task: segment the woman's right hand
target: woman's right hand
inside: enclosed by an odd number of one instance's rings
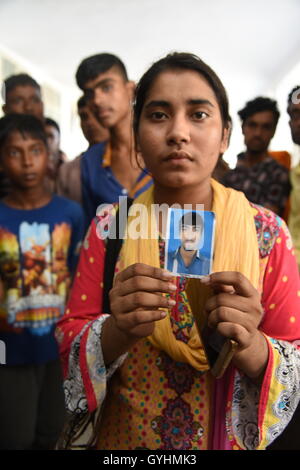
[[[116,327],[131,339],[137,339],[151,335],[156,321],[163,319],[166,315],[166,311],[158,309],[162,308],[169,309],[175,305],[175,301],[162,295],[165,293],[173,294],[177,288],[174,282],[174,275],[170,272],[141,263],[137,263],[128,267],[118,274],[115,279],[114,285],[109,294],[111,311],[114,318]]]

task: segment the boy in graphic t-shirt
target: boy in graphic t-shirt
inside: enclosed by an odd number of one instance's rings
[[[5,344],[6,364],[0,366],[0,449],[48,449],[53,448],[63,425],[64,417],[64,401],[61,372],[56,341],[53,333],[57,320],[63,313],[66,299],[71,282],[71,276],[76,264],[79,245],[83,235],[83,214],[79,205],[72,201],[49,193],[45,185],[48,160],[47,140],[43,125],[35,116],[11,114],[0,119],[0,166],[10,181],[10,192],[0,203],[0,340]]]

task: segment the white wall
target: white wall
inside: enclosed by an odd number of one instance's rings
[[[277,134],[272,143],[272,149],[290,150],[291,144],[285,113],[285,100],[289,89],[298,82],[299,70],[292,71],[300,61],[300,0],[294,0],[184,0],[103,0],[0,0],[0,44],[29,64],[29,69],[37,80],[55,84],[61,95],[61,107],[62,147],[72,158],[87,146],[74,116],[76,100],[80,93],[76,86],[74,77],[76,69],[83,58],[96,53],[106,51],[119,55],[127,66],[130,77],[136,81],[152,62],[173,50],[194,52],[210,64],[220,76],[228,90],[234,127],[231,146],[224,157],[234,166],[237,153],[244,149],[237,111],[243,107],[246,101],[260,95],[268,95],[279,99],[282,116]]]

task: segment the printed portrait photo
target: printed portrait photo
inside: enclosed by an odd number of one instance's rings
[[[205,211],[193,211],[181,209],[169,209],[168,216],[165,251],[165,268],[177,275],[188,277],[201,277],[210,274],[212,266],[214,235],[215,216],[213,212]]]

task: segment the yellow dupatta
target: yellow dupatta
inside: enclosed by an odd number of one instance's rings
[[[253,213],[250,204],[243,194],[232,189],[226,188],[212,179],[213,199],[212,211],[216,214],[215,245],[213,267],[213,272],[224,271],[238,271],[245,275],[257,289],[259,281],[259,258],[258,245]],[[119,269],[122,270],[134,263],[140,262],[156,267],[160,267],[158,237],[158,233],[155,218],[151,216],[151,204],[153,204],[153,186],[137,198],[130,208],[127,226],[127,237],[124,241],[120,254]],[[176,361],[188,363],[197,370],[205,370],[209,368],[195,323],[192,327],[188,344],[176,339],[173,333],[169,316],[167,316],[162,320],[156,322],[153,334],[148,338],[155,347],[163,350]],[[130,225],[136,219],[134,226],[140,225],[139,233],[143,229],[142,237],[135,239],[131,236]],[[147,208],[141,211],[140,207]],[[135,217],[138,212],[139,218]]]

